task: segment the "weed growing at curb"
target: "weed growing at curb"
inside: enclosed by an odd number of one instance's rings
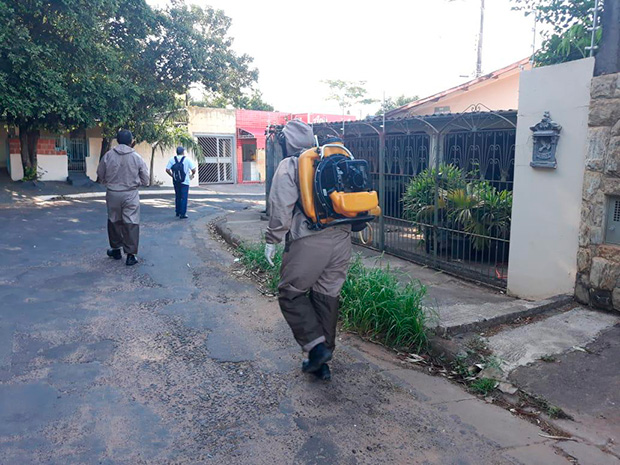
[[[496,387],[498,383],[496,380],[488,378],[483,378],[473,381],[468,387],[474,392],[481,395],[486,396],[493,391]]]
[[[340,315],[343,329],[354,331],[365,337],[377,340],[390,347],[408,349],[420,354],[427,346],[428,337],[425,324],[432,315],[430,309],[423,303],[427,288],[418,282],[413,281],[406,284],[401,284],[396,273],[387,267],[367,267],[363,265],[361,256],[358,255],[353,261],[342,290]]]
[[[574,420],[572,416],[563,411],[560,407],[555,406],[551,404],[545,399],[543,397],[534,395],[521,391],[520,396],[523,400],[535,406],[542,411],[547,414],[550,418],[555,419],[563,419]]]
[[[244,243],[239,246],[238,250],[241,262],[246,269],[261,273],[265,279],[265,286],[268,292],[275,295],[277,291],[279,279],[279,272],[281,265],[283,252],[281,247],[277,247],[275,256],[273,260],[274,266],[269,265],[265,256],[265,241],[257,243]]]
[[[351,265],[341,295],[340,319],[344,330],[352,331],[394,348],[403,348],[419,353],[425,349],[428,339],[425,324],[432,315],[430,309],[424,305],[423,300],[426,294],[426,288],[418,282],[412,282],[403,285],[399,282],[397,274],[388,268],[374,267],[370,268],[363,265],[361,256],[356,256]],[[264,256],[265,242],[256,243],[244,243],[238,249],[240,260],[245,268],[261,274],[268,292],[276,295],[283,250],[278,249],[274,261],[275,266],[271,267]]]

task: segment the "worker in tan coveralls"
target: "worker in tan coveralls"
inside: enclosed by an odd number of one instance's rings
[[[139,238],[140,208],[139,186],[149,186],[149,169],[140,155],[136,153],[132,147],[133,139],[132,133],[127,130],[119,130],[117,137],[118,146],[107,152],[100,161],[97,171],[98,182],[106,186],[106,202],[108,214],[107,226],[110,248],[107,252],[108,256],[118,260],[122,258],[121,248],[127,253],[126,266],[136,265],[137,261],[135,256],[138,252]]]
[[[275,245],[285,239],[285,250],[283,255],[280,282],[278,287],[280,308],[298,343],[309,355],[302,365],[302,370],[325,380],[332,379],[327,361],[331,360],[335,344],[340,292],[348,270],[351,254],[350,225],[331,227],[317,231],[308,229],[305,216],[298,205],[299,198],[298,157],[303,151],[314,146],[312,128],[300,121],[291,121],[283,128],[288,156],[279,165],[274,175],[270,192],[270,220],[266,235],[265,257],[271,264],[275,253]]]

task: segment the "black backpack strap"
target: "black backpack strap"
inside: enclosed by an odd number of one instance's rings
[[[185,158],[185,156],[182,157],[180,162],[183,163],[183,162]]]
[[[178,161],[177,156],[174,156],[175,164],[179,162]]]

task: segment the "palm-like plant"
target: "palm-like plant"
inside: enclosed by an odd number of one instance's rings
[[[455,166],[442,164],[439,168],[439,176],[435,168],[427,169],[412,179],[402,199],[405,217],[412,221],[429,224],[433,221],[435,209],[435,194],[437,190],[438,226],[450,230],[461,230],[465,232],[475,250],[480,251],[487,249],[494,238],[507,239],[509,235],[512,204],[512,191],[498,190],[487,181],[472,180],[467,181],[462,170]]]
[[[164,112],[156,114],[149,118],[136,124],[135,134],[138,142],[144,141],[151,144],[150,175],[150,184],[152,185],[154,181],[154,162],[157,149],[163,155],[165,151],[180,145],[191,151],[199,163],[204,159],[201,148],[191,134],[187,131],[188,119],[189,121],[187,108],[179,105]]]

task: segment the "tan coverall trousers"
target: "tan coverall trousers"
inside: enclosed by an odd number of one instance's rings
[[[117,249],[123,248],[126,254],[138,254],[139,241],[140,204],[139,191],[136,189],[128,191],[114,191],[108,190],[106,193],[106,202],[108,214],[108,220],[107,225],[110,248]]]
[[[338,318],[339,294],[346,278],[351,256],[351,247],[350,232],[336,227],[327,229],[319,233],[302,238],[288,244],[283,257],[281,271],[281,280],[279,284],[279,302],[281,310],[296,339],[304,351],[308,351],[323,341],[332,351],[335,347],[336,329]]]

